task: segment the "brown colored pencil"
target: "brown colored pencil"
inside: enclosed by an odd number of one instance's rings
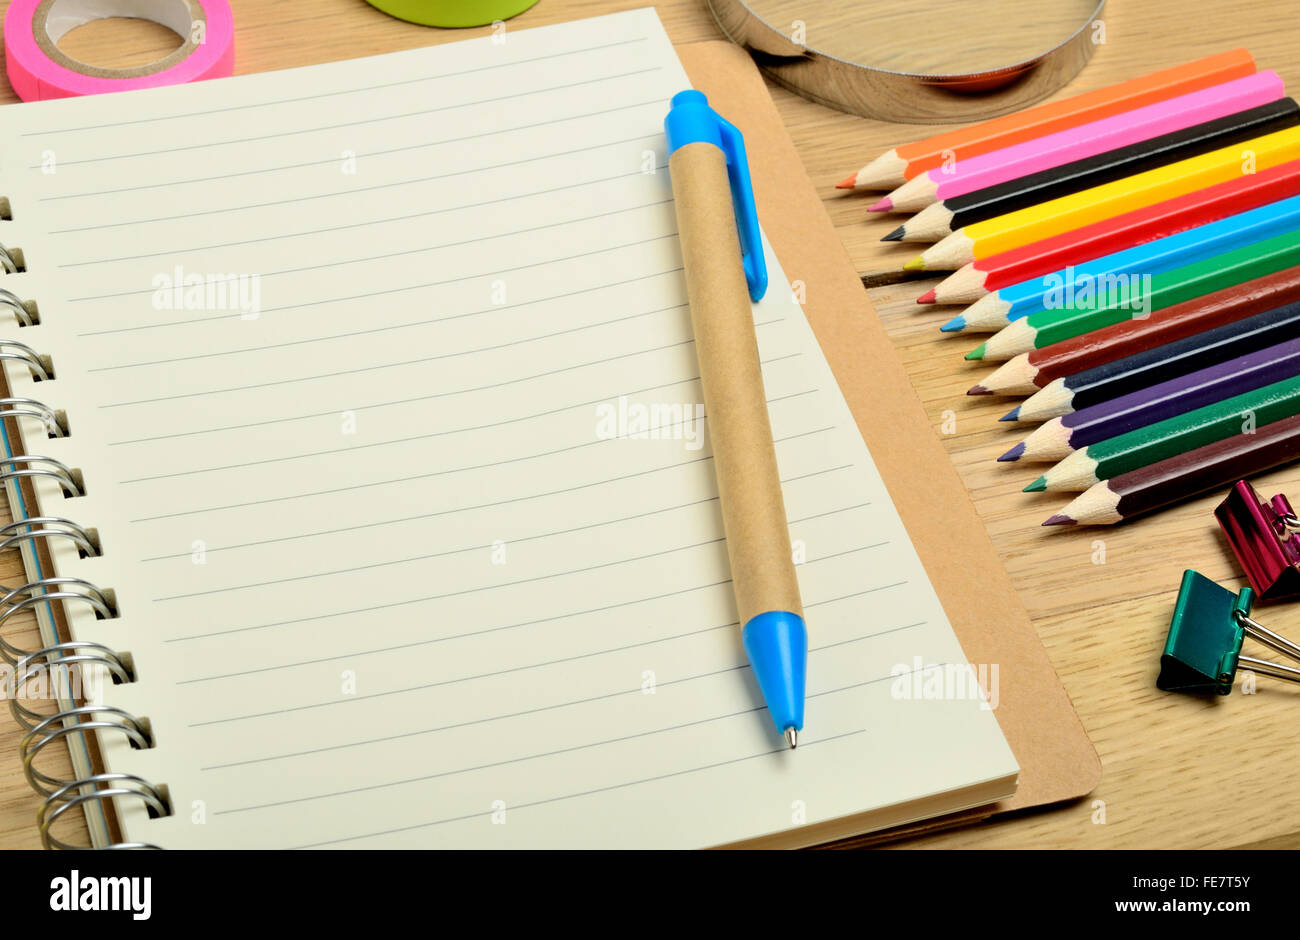
[[[1070,375],[1233,322],[1300,300],[1300,267],[1293,267],[1153,312],[1145,318],[1128,320],[1013,357],[983,381],[971,388],[968,394],[1030,394]],[[1067,412],[1057,411],[1051,417]]]

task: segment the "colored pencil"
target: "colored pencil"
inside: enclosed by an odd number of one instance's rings
[[[953,270],[967,263],[1075,229],[1216,184],[1300,158],[1300,128],[1290,128],[1242,144],[1238,144],[1020,210],[962,228],[905,265],[908,270]]]
[[[1086,279],[1099,280],[1109,276],[1155,274],[1206,259],[1234,248],[1255,244],[1282,233],[1300,228],[1300,195],[1183,232],[1114,253],[1076,267],[1072,267],[988,294],[942,328],[946,332],[999,330],[1011,322],[1050,308],[1062,291]]]
[[[1300,340],[1292,340],[1193,372],[1051,420],[1035,429],[1027,438],[999,457],[999,461],[1059,461],[1082,448],[1276,382],[1300,376]]]
[[[1300,159],[1133,211],[1003,253],[971,262],[944,280],[934,289],[935,302],[945,304],[971,303],[990,292],[1109,254],[1300,194]]]
[[[839,188],[891,189],[917,174],[941,165],[949,152],[962,159],[999,149],[1248,75],[1255,71],[1254,61],[1245,49],[1236,49],[1158,72],[934,136],[889,150],[839,184]]]
[[[1258,426],[1300,414],[1300,382],[1288,378],[1263,387],[1076,450],[1026,487],[1025,492],[1072,490],[1084,491],[1098,482],[1235,435],[1254,433]]]
[[[1300,270],[1291,291],[1241,306],[1230,303],[1235,287],[1219,293],[1228,301],[1207,309],[1221,315],[1206,319],[1180,312],[1187,304],[1153,314],[1150,319],[1122,324],[1013,359],[984,381],[998,393],[1035,393],[1000,420],[1007,421],[1042,421],[1069,413],[1190,372],[1300,336]],[[1289,302],[1205,329],[1205,324],[1273,303],[1281,297],[1294,298]],[[1017,366],[1016,374],[998,375]],[[1116,333],[1114,337],[1101,337],[1102,333]]]
[[[1130,319],[1300,264],[1300,231],[1292,231],[1181,267],[1148,276],[1124,280],[1115,287],[1106,285],[1086,300],[1079,298],[1061,308],[1042,311],[1011,323],[967,355],[967,359],[1004,359]]]
[[[1300,415],[1260,427],[1251,435],[1236,435],[1096,484],[1079,496],[1061,511],[1046,520],[1043,526],[1094,525],[1114,524],[1232,484],[1236,481],[1300,460]]]
[[[1293,98],[1286,98],[1134,144],[931,204],[893,232],[888,240],[935,242],[951,234],[954,230],[1190,159],[1300,124],[1300,107]]]
[[[917,175],[870,208],[874,211],[916,212],[937,201],[943,201],[1142,142],[1276,101],[1285,95],[1284,84],[1274,72],[1264,71],[1049,135],[938,167]]]

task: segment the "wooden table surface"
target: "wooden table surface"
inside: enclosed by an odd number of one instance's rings
[[[1300,774],[1294,761],[1300,737],[1300,689],[1261,678],[1258,695],[1234,695],[1208,703],[1155,691],[1158,659],[1181,571],[1190,566],[1226,584],[1240,576],[1210,513],[1219,496],[1203,498],[1127,526],[1081,530],[1043,530],[1038,524],[1067,499],[1019,492],[1034,468],[994,464],[994,458],[1019,438],[995,419],[1012,405],[1003,399],[967,398],[964,391],[988,371],[961,360],[973,342],[937,333],[954,308],[918,308],[912,300],[936,281],[920,280],[872,289],[870,293],[935,427],[948,448],[1103,761],[1103,781],[1088,800],[907,843],[927,847],[1300,847]],[[1237,46],[1249,47],[1260,67],[1274,69],[1293,87],[1300,87],[1294,2],[1255,0],[1247,4],[1196,4],[1174,0],[1111,0],[1104,16],[1106,41],[1065,93],[1086,90]],[[483,35],[487,29],[433,30],[392,19],[357,0],[231,0],[237,29],[237,71],[243,73],[337,60]],[[916,250],[878,241],[898,220],[867,218],[865,195],[836,192],[834,183],[886,148],[933,132],[933,128],[889,124],[837,113],[773,86],[773,96],[850,256],[862,273],[894,270]],[[60,44],[69,54],[100,65],[131,65],[160,58],[176,43],[164,29],[137,22],[105,21],[73,31]],[[16,728],[4,717],[0,738],[0,848],[38,847],[33,815],[38,804],[21,776]],[[540,25],[643,6],[642,0],[543,0],[507,27]],[[721,38],[702,0],[665,0],[657,9],[675,43]],[[1300,604],[1261,611],[1258,617],[1279,632],[1300,637]],[[1300,494],[1300,468],[1264,476],[1261,491]],[[0,558],[0,583],[14,583],[21,571],[13,552]],[[955,432],[943,433],[945,412],[955,414]],[[6,83],[0,81],[0,103],[15,100]],[[991,31],[996,29],[996,2],[987,4]],[[809,37],[816,36],[816,14],[808,13]],[[14,633],[19,646],[32,638]]]

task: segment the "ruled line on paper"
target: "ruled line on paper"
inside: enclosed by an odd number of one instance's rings
[[[400,653],[400,651],[418,649],[422,646],[431,646],[454,640],[461,640],[468,636],[480,636],[481,632],[442,637],[435,637],[431,640],[419,640],[392,646],[382,646],[372,649],[351,651],[351,653],[340,653],[331,657],[319,657],[315,659],[303,659],[298,662],[281,664],[236,672],[227,672],[214,676],[201,676],[194,679],[185,679],[174,681],[173,685],[195,685],[233,679],[245,679],[249,676],[263,675],[267,672],[279,672],[305,666],[319,666],[323,663],[333,663],[343,659],[351,660],[388,653]],[[683,633],[678,633],[665,637],[659,637],[609,649],[591,651],[562,659],[554,659],[528,666],[513,667],[499,672],[509,672],[542,666],[553,666],[557,663],[592,657],[609,653],[623,653],[628,650],[691,637],[724,629],[735,629],[741,625],[735,619],[723,624],[715,624],[710,627],[704,627]],[[841,601],[848,601],[889,588],[896,588],[896,583],[879,588],[867,588],[853,593],[804,604],[805,611]],[[917,622],[875,633],[871,636],[880,636],[926,625],[926,621],[918,620]],[[204,770],[218,770],[231,764],[214,764],[213,768],[205,766]],[[255,763],[276,758],[254,758],[240,763]],[[303,753],[315,753],[315,749],[301,753],[282,755],[282,757],[302,757]],[[510,627],[497,629],[514,629],[515,625]],[[387,737],[376,740],[386,741]],[[490,673],[490,675],[500,675],[500,673]]]
[[[254,144],[287,137],[299,137],[310,134],[364,126],[390,121],[402,121],[478,105],[517,100],[528,96],[572,89],[660,71],[661,65],[624,72],[608,74],[546,88],[533,89],[495,97],[384,116],[370,117],[329,125],[303,128],[250,137],[205,142],[169,148],[60,161],[60,167],[85,165],[134,158],[167,155],[215,147]],[[432,141],[388,151],[367,151],[359,153],[358,157],[371,157],[400,152],[409,152],[443,144],[488,137],[519,130],[527,130],[620,111],[633,105],[553,119],[536,124],[494,130],[464,137]],[[45,166],[40,163],[26,167],[30,170],[45,170]],[[662,97],[641,104],[663,104]],[[324,165],[338,161],[330,160],[307,165]],[[298,164],[291,168],[298,169],[305,165]]]
[[[374,220],[352,223],[319,231],[340,231],[381,222],[397,222],[429,217],[466,209],[479,208],[572,190],[619,180],[644,177],[649,174],[639,170],[631,173],[624,173],[522,193],[511,194],[494,199],[448,206]],[[55,230],[45,233],[51,235],[76,234],[119,227],[133,227],[160,222],[183,220],[189,221],[197,217],[213,215],[226,215],[238,211],[285,206],[317,197],[309,196],[217,208],[142,219],[127,219],[76,228]],[[104,296],[126,296],[144,292],[134,291]],[[666,164],[655,164],[655,173],[665,168]]]
[[[379,604],[247,626],[165,639],[165,643],[187,642],[238,633],[244,633],[333,619],[363,613],[409,606],[424,603],[437,597],[415,597]],[[476,631],[450,638],[455,639],[488,634],[616,609],[620,609],[684,594],[716,588],[731,583],[731,578],[594,608]],[[804,567],[850,554],[853,550],[846,550],[806,561]],[[904,581],[884,587],[902,586]]]
[[[246,714],[189,723],[186,727],[195,728],[223,725],[321,709],[426,691],[466,681],[473,681],[481,676],[468,677],[442,680],[362,695],[358,695]],[[628,694],[641,694],[640,684],[589,698],[537,707],[503,715],[469,721],[436,730],[448,730],[449,728],[519,717]],[[751,668],[744,658],[738,661],[734,660],[721,668],[702,673],[658,682],[656,687],[663,688]],[[874,635],[861,635],[827,645],[828,649],[869,639]],[[900,586],[907,582],[878,586],[874,592]],[[867,546],[837,554],[843,555],[881,546]],[[818,647],[810,647],[809,654],[820,651]],[[872,593],[871,588],[862,593]]]
[[[477,173],[526,165],[557,157],[568,156],[638,141],[658,140],[658,135],[642,134],[635,136],[538,156],[427,176],[418,177],[365,187],[320,194],[312,198],[326,198],[334,196],[345,196],[424,183]],[[230,171],[210,176],[144,184],[98,191],[75,193],[39,198],[40,203],[139,192],[184,185],[230,180],[288,170],[297,170],[319,165],[319,161],[309,161],[299,164],[243,171]]]
[[[608,320],[602,320],[538,335],[455,352],[441,352],[433,356],[423,356],[419,359],[404,359],[390,365],[412,365],[418,363],[435,363],[444,359],[458,359],[462,356],[471,356],[480,352],[493,352],[507,348],[592,330],[640,319],[644,317],[686,309],[690,304],[676,303],[669,307],[658,307]],[[140,363],[133,363],[96,369],[97,373],[145,367],[149,365],[169,365],[202,359],[215,359],[219,356],[243,355],[249,352],[263,352],[293,346],[305,346],[343,337],[351,338],[363,334],[386,333],[396,329],[424,324],[404,324],[400,326],[378,326],[372,329],[308,339],[293,339],[280,343],[270,343],[264,346],[252,346],[218,352],[210,352],[189,356],[175,356],[171,359],[155,359]],[[121,408],[135,404],[148,404],[154,402],[173,402],[178,398],[190,398],[254,389],[263,389],[299,380],[291,379],[274,382],[258,382],[254,385],[238,385],[163,397],[138,399],[133,402],[118,402],[100,404],[99,408]],[[365,367],[338,372],[321,373],[321,376],[351,376],[376,369],[389,368],[389,365],[369,365]],[[517,309],[517,307],[486,307],[484,313],[501,309]],[[425,320],[425,324],[446,320]],[[459,317],[470,316],[463,312]]]
[[[344,296],[332,296],[299,303],[263,308],[262,314],[307,308],[314,309],[331,304],[349,302],[477,279],[492,276],[497,276],[608,253],[609,252],[676,238],[676,231],[624,244],[610,246],[556,259],[551,259],[507,269],[496,269],[462,277],[395,287]],[[242,319],[242,313],[234,312],[203,318],[196,318],[105,330],[78,333],[79,338],[193,325],[220,320]],[[262,273],[252,272],[252,276],[262,277]],[[299,273],[291,271],[277,273]]]
[[[22,137],[39,136],[123,127],[158,122],[173,122],[187,117],[209,118],[213,115],[354,94],[361,94],[424,82],[494,71],[501,68],[557,59],[583,53],[603,50],[646,41],[646,37],[637,37],[524,59],[426,76],[373,85],[354,87],[288,98],[266,100],[173,115],[138,118],[106,124],[84,125],[20,133]]]
[[[376,737],[327,745],[291,752],[248,758],[200,767],[200,772],[209,772],[297,758],[414,738],[496,721],[507,720],[543,712],[615,698],[628,694],[628,690],[624,689],[579,700],[574,700],[522,711],[468,720],[451,724],[419,729]],[[917,621],[898,627],[889,628],[861,638],[851,638],[821,648],[825,649],[896,633],[928,625],[928,621]],[[625,648],[634,648],[725,629],[736,629],[740,624],[734,622],[711,626],[692,633],[635,644]],[[702,677],[688,677],[664,683],[670,685],[694,680]],[[733,669],[724,669],[723,673],[743,670],[743,665]],[[815,698],[829,693],[809,693],[808,698]],[[605,652],[620,652],[622,648],[595,654],[601,655]]]
[[[153,597],[150,601],[158,603],[186,600],[196,597],[224,594],[324,578],[336,578],[350,574],[433,560],[484,548],[492,548],[489,542],[486,546],[475,546],[453,550],[406,556],[362,565],[356,565],[325,571],[316,571],[301,575],[226,586],[199,591]],[[553,574],[509,582],[498,582],[492,585],[452,593],[444,596],[453,596],[501,587],[507,587],[626,564],[724,542],[723,536],[703,541],[667,549],[628,559],[623,559]],[[605,521],[559,532],[512,539],[511,544],[518,544],[622,522],[655,514],[660,510],[625,518]],[[799,524],[807,519],[789,520],[789,525]],[[713,501],[708,498],[689,505]]]
[[[515,811],[583,797],[700,772],[773,755],[787,753],[788,747],[783,744],[762,752],[642,779],[545,799],[513,804],[510,808]],[[357,841],[437,826],[472,819],[481,819],[490,814],[482,811],[474,813],[380,831],[339,838],[303,845],[288,847],[292,849],[308,849]],[[862,729],[809,741],[801,746],[807,749],[831,743],[864,733],[866,729]]]
[[[626,359],[632,359],[670,350],[678,350],[683,346],[694,346],[694,339],[682,339],[682,341],[665,345],[630,351],[583,363],[577,363],[545,372],[540,372],[483,385],[476,385],[463,389],[436,391],[428,394],[352,406],[349,410],[358,413],[420,402],[430,402],[443,398],[455,398],[459,395],[469,395],[483,391],[491,391],[555,376],[617,362]],[[215,434],[232,430],[244,430],[276,424],[286,424],[292,421],[307,421],[321,417],[333,417],[338,415],[337,407],[327,411],[316,411],[282,417],[271,417],[262,421],[249,421],[243,424],[228,424],[210,428],[200,428],[175,432],[108,442],[108,447],[123,447],[137,443],[146,443],[184,437],[199,437],[205,434]],[[392,369],[428,363],[429,359],[413,359],[390,364],[338,372],[321,374],[317,376],[304,376],[291,381],[314,381],[320,378],[333,378],[346,374],[355,374],[359,372],[369,372],[375,369]],[[542,412],[511,421],[524,420],[552,415],[556,413],[603,402],[607,397],[565,406],[556,410]],[[476,425],[462,430],[481,430],[487,428],[497,428],[501,423]],[[768,320],[753,325],[758,326],[777,324],[782,320]],[[814,388],[796,394],[805,395],[814,393]],[[769,398],[768,405],[785,398]],[[191,395],[192,398],[204,398],[206,395]],[[447,434],[457,433],[454,430],[447,430]],[[433,356],[437,360],[443,356]]]
[[[430,512],[300,534],[226,545],[206,546],[205,551],[207,556],[223,552],[274,544],[278,544],[391,526],[430,519],[451,514],[489,508],[522,500],[538,498],[536,494],[476,506]],[[632,520],[714,502],[719,498],[715,495],[671,506],[569,529],[557,530],[540,535],[513,539],[514,543],[525,542],[546,536],[567,534],[613,523]],[[784,487],[798,481],[846,469],[852,465],[846,464],[780,480]],[[192,557],[192,551],[187,551],[141,558],[139,563],[150,563]],[[836,512],[862,508],[871,504],[863,502],[845,508],[803,517],[790,523],[811,521]],[[539,495],[547,496],[590,488],[593,484],[580,484],[561,490]],[[642,476],[687,464],[678,464],[671,467],[640,471],[623,477]],[[452,551],[444,554],[450,554],[492,547],[487,544]]]
[[[562,407],[534,415],[522,416],[473,427],[432,431],[403,437],[343,447],[199,468],[116,481],[122,485],[135,484],[173,478],[226,471],[348,453],[371,451],[376,449],[472,431],[504,426],[608,401],[623,396],[628,397],[691,383],[699,379],[697,375],[690,378],[648,387],[607,394],[592,400]],[[571,447],[480,465],[468,469],[477,469],[527,460],[606,442],[598,438]],[[672,427],[684,422],[675,422]]]
[[[499,631],[533,625],[535,621],[466,634],[452,635],[304,660],[214,675],[175,680],[172,684],[178,687],[239,678],[338,661],[359,659],[368,656],[410,650]],[[553,660],[539,665],[548,665],[585,657],[626,650],[699,635],[717,630],[738,627],[740,623],[733,621],[666,637],[655,638],[619,647],[583,654],[563,660]],[[856,598],[898,585],[892,584],[884,587],[862,589],[851,594],[804,603],[805,611],[829,604]],[[924,625],[923,621],[892,630],[883,631],[876,636]],[[715,587],[729,582],[720,582],[707,587]],[[526,665],[515,669],[534,668]]]
[[[367,404],[357,404],[348,409],[355,414],[423,402],[507,387],[578,370],[694,344],[692,340],[645,350],[641,350],[588,363],[583,363],[551,371],[466,389],[453,390]],[[338,409],[267,419],[261,421],[160,434],[148,437],[109,442],[109,446],[123,446],[256,428],[337,416]],[[603,402],[615,396],[608,396],[529,415],[473,426],[436,432],[440,435],[488,429],[549,416]],[[769,405],[820,391],[815,388],[767,399]]]
[[[651,202],[601,212],[575,218],[550,221],[544,224],[471,238],[461,239],[368,256],[352,257],[312,265],[261,273],[258,277],[273,277],[385,260],[449,248],[457,248],[475,244],[613,217],[673,203],[672,197]],[[59,264],[60,268],[70,268],[126,262],[241,246],[332,233],[339,228],[326,228],[314,230],[281,233],[234,241],[185,247],[172,247],[156,252],[102,258]],[[387,224],[385,219],[373,224]]]
[[[174,512],[128,520],[133,524],[170,519],[183,516],[245,508],[311,497],[332,495],[380,486],[401,484],[478,468],[471,467],[436,471],[312,492],[299,493],[263,499]],[[658,472],[712,459],[710,455],[658,468],[651,468],[601,482],[612,482]],[[775,439],[775,444],[834,430],[834,425]],[[565,448],[538,456],[548,456],[590,446],[590,442]],[[542,495],[552,495],[556,493],[585,488],[595,484],[584,484]],[[489,505],[497,505],[535,497],[523,497]]]
[[[233,814],[282,806],[425,782],[466,773],[556,756],[629,741],[755,714],[765,710],[765,704],[750,708],[607,739],[591,742],[430,774],[293,798],[214,811],[214,815]],[[834,689],[806,693],[806,699],[812,700],[862,688],[899,677],[891,675],[869,679]],[[205,771],[241,766],[247,761],[201,768]],[[892,632],[925,624],[921,622],[897,629]]]

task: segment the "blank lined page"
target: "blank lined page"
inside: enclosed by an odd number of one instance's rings
[[[10,221],[3,240],[22,248],[29,268],[2,285],[40,303],[41,324],[13,334],[54,358],[55,379],[35,384],[9,365],[15,392],[66,411],[71,436],[58,441],[25,427],[29,448],[83,470],[88,495],[71,501],[43,488],[44,510],[98,528],[103,558],[58,554],[59,572],[114,589],[121,617],[73,620],[78,636],[131,652],[139,681],[103,689],[102,701],[149,718],[157,746],[141,751],[106,737],[109,766],[167,785],[175,815],[151,821],[130,803],[121,806],[129,838],[171,847],[671,847],[727,844],[890,808],[895,822],[1009,795],[1016,764],[985,701],[969,689],[927,694],[965,659],[775,256],[769,293],[754,309],[773,430],[811,639],[806,729],[790,753],[768,720],[739,641],[685,295],[661,127],[670,97],[689,83],[651,9],[387,56],[156,91],[0,109]]]

